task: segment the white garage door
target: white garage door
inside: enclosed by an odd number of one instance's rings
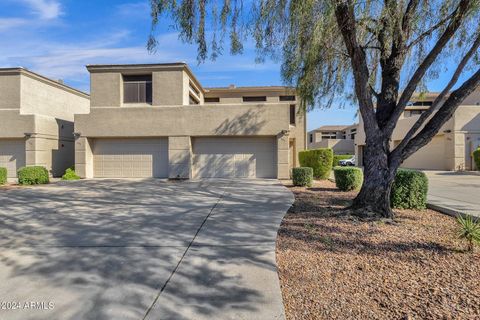
[[[168,143],[167,138],[161,138],[157,139],[95,139],[93,147],[94,171],[94,177],[101,178],[142,178],[153,177],[164,178],[168,176]]]
[[[415,169],[434,170],[446,170],[446,166],[445,143],[445,139],[443,135],[441,136],[436,136],[425,146],[412,155],[403,162],[402,167],[407,168]]]
[[[274,138],[266,137],[206,137],[193,139],[194,167],[194,178],[274,178],[277,176],[276,171],[276,142]]]
[[[7,176],[10,178],[15,178],[17,175],[17,171],[20,167],[25,166],[25,141],[18,139],[0,139],[0,167],[7,167]]]

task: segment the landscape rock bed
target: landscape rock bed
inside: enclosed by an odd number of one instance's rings
[[[465,252],[466,245],[457,238],[455,219],[431,210],[418,211],[410,210],[396,210],[396,219],[392,221],[363,221],[347,215],[345,209],[357,192],[340,192],[331,181],[315,182],[312,188],[289,187],[297,199],[282,222],[277,241],[277,260],[282,291],[287,319],[480,319],[480,248],[473,253]]]

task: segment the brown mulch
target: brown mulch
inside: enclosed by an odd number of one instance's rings
[[[287,319],[480,319],[480,249],[473,253],[466,252],[464,243],[457,239],[455,219],[431,210],[418,211],[410,210],[397,210],[395,221],[362,221],[346,215],[344,209],[355,196],[355,192],[340,192],[335,188],[335,184],[329,181],[322,181],[309,188],[289,187],[297,199],[282,222],[277,241],[277,260],[282,291]]]

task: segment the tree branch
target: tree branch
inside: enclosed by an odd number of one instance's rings
[[[356,95],[358,99],[360,112],[365,123],[365,130],[368,136],[374,136],[378,131],[378,125],[375,118],[375,114],[372,99],[372,95],[369,84],[369,72],[365,53],[359,45],[356,36],[356,28],[353,4],[348,1],[338,1],[335,10],[337,24],[342,34],[351,62],[354,78]]]
[[[409,50],[420,42],[425,38],[429,36],[436,30],[442,26],[449,20],[454,16],[455,11],[454,11],[445,18],[443,19],[433,26],[431,28],[420,35],[414,40],[409,44],[407,45],[407,49]]]
[[[480,84],[480,68],[474,74],[457,89],[451,93],[449,97],[438,111],[429,121],[419,133],[419,134],[409,141],[403,150],[400,155],[400,162],[406,159],[429,142],[438,132],[443,125],[449,120],[463,100],[473,92]]]
[[[455,11],[454,17],[453,18],[442,35],[417,69],[405,88],[385,127],[386,134],[391,135],[395,127],[400,116],[404,110],[407,103],[410,99],[420,81],[430,67],[459,28],[464,16],[470,7],[472,1],[468,0],[461,0]]]
[[[451,79],[447,85],[438,96],[434,100],[431,107],[425,112],[421,114],[419,118],[412,127],[407,133],[401,142],[392,152],[392,157],[394,157],[398,154],[402,152],[405,147],[418,130],[433,113],[436,110],[440,103],[447,95],[451,89],[457,82],[463,70],[468,62],[478,49],[480,46],[480,32],[476,39],[471,47],[462,59],[455,71]]]

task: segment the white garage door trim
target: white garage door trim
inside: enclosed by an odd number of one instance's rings
[[[21,139],[0,139],[0,167],[4,167],[7,168],[7,178],[17,178],[17,170],[21,167],[25,166],[26,161],[25,140]]]
[[[276,178],[277,174],[276,157],[276,141],[274,137],[198,137],[193,139],[193,174],[194,178]]]
[[[142,138],[137,139],[133,138],[123,139],[105,139],[95,139],[93,145],[93,159],[94,177],[99,178],[147,178],[151,177],[162,178],[168,177],[168,142],[167,138]]]

